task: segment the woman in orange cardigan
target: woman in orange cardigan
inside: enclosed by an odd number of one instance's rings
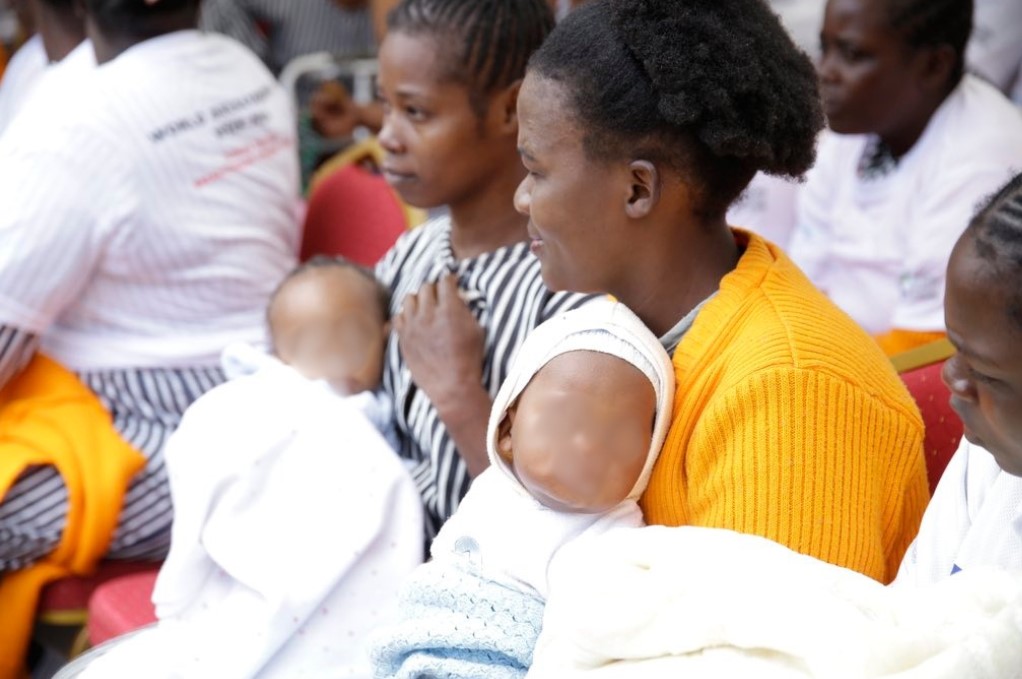
[[[530,217],[529,232],[549,288],[611,293],[632,308],[672,352],[678,385],[671,429],[642,504],[649,523],[719,527],[766,536],[799,551],[889,582],[918,527],[928,496],[922,445],[923,426],[912,399],[873,341],[814,287],[778,248],[758,236],[729,228],[724,213],[757,171],[798,177],[813,163],[815,136],[823,124],[813,68],[762,1],[596,0],[569,14],[533,58],[518,101],[520,152],[529,174],[517,191],[516,207]]]

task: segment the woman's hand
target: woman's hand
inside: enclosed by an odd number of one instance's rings
[[[488,466],[485,442],[485,431],[492,400],[481,384],[485,346],[485,332],[460,296],[457,279],[454,274],[446,274],[436,283],[425,283],[417,293],[408,295],[393,322],[401,352],[416,385],[426,393],[450,433],[472,476],[476,475]]]

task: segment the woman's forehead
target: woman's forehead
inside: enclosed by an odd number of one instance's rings
[[[571,147],[581,147],[582,131],[573,114],[566,87],[557,81],[529,73],[525,78],[518,97],[519,141],[523,154],[530,154],[555,150],[564,151]]]
[[[385,81],[391,78],[411,79],[424,84],[439,84],[448,80],[448,65],[445,58],[443,45],[437,36],[424,32],[408,33],[401,30],[387,35],[380,47],[379,54],[380,71],[379,80]]]
[[[1010,307],[1018,297],[1022,272],[1016,268],[1010,271],[981,255],[976,247],[975,238],[968,236],[953,250],[948,271],[945,305],[945,313],[948,330],[960,343],[986,347],[981,353],[991,356],[1022,354],[1015,349],[1022,336],[1022,330],[1011,316]]]

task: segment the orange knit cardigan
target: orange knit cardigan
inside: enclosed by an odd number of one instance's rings
[[[902,556],[917,531],[928,497],[921,418],[909,393],[874,341],[817,290],[780,249],[755,235],[735,231],[744,252],[735,270],[722,279],[718,294],[705,305],[673,355],[677,385],[671,428],[641,504],[649,524],[719,527],[765,536],[799,551],[861,572],[885,583],[894,578]]]
[[[0,679],[13,679],[24,676],[23,663],[41,590],[47,583],[66,576],[91,574],[105,553],[118,522],[123,496],[132,477],[144,466],[145,458],[117,435],[109,415],[96,396],[67,369],[44,356],[36,355],[26,368],[0,391],[0,498],[5,494],[26,468],[35,465],[54,465],[62,475],[68,490],[68,516],[58,548],[29,568],[0,575]]]

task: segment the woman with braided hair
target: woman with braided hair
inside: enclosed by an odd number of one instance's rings
[[[530,218],[531,249],[540,259],[543,278],[551,289],[610,293],[634,311],[672,353],[677,382],[672,426],[641,503],[648,523],[725,528],[765,536],[794,549],[887,582],[893,578],[928,501],[922,447],[922,422],[908,393],[873,341],[819,292],[778,248],[753,234],[728,227],[724,213],[757,171],[799,177],[813,162],[815,137],[823,122],[813,68],[762,1],[595,0],[568,14],[532,58],[518,101],[520,154],[529,173],[516,194],[516,207]]]
[[[377,266],[376,276],[392,295],[390,310],[395,331],[386,348],[383,382],[387,396],[393,399],[401,456],[407,459],[424,504],[427,531],[435,531],[453,513],[473,478],[489,465],[485,432],[494,395],[510,369],[510,359],[529,332],[541,322],[586,299],[580,295],[551,293],[542,283],[538,262],[529,252],[525,219],[513,209],[513,194],[524,173],[516,153],[516,98],[528,58],[553,27],[553,17],[545,0],[405,0],[390,14],[389,31],[380,49],[379,96],[385,114],[379,140],[385,151],[383,169],[388,180],[408,203],[425,208],[446,206],[446,213],[405,234]],[[264,678],[301,676],[302,666],[325,665],[331,656],[324,655],[289,663],[304,647],[304,636],[336,632],[334,649],[358,657],[357,662],[333,664],[330,676],[370,677],[363,637],[351,636],[339,621],[317,611],[307,619],[293,622],[290,616],[271,621],[295,633],[257,675]],[[93,676],[106,677],[104,664],[132,660],[151,643],[158,645],[149,655],[180,651],[160,637],[142,635],[111,649],[104,663],[92,667]],[[365,526],[363,516],[310,517],[310,521],[329,519],[319,534],[325,543],[341,544],[338,534]],[[251,676],[228,656],[212,656],[217,661],[198,668],[207,676]],[[387,612],[374,608],[370,624],[383,625]],[[354,603],[337,617],[353,616],[367,622]],[[214,651],[219,639],[209,638]],[[145,676],[160,676],[152,668]]]
[[[507,374],[511,358],[529,332],[541,322],[584,300],[582,296],[551,293],[543,284],[537,259],[529,253],[527,220],[513,209],[513,194],[525,174],[517,155],[517,95],[528,59],[555,24],[546,0],[403,0],[390,15],[388,34],[380,48],[379,95],[385,113],[379,139],[386,153],[382,168],[389,182],[407,203],[424,209],[445,207],[447,213],[404,235],[377,265],[376,275],[390,291],[395,331],[388,346],[383,385],[394,404],[402,456],[408,460],[423,499],[430,538],[453,513],[474,477],[489,465],[484,435],[492,401]]]
[[[942,377],[951,391],[951,404],[965,425],[960,447],[945,469],[917,536],[899,570],[897,583],[925,584],[939,581],[960,570],[986,566],[1022,571],[1022,354],[1018,349],[1022,336],[1022,173],[1004,185],[980,210],[956,244],[950,256],[944,305],[948,336],[959,352],[946,361]]]

